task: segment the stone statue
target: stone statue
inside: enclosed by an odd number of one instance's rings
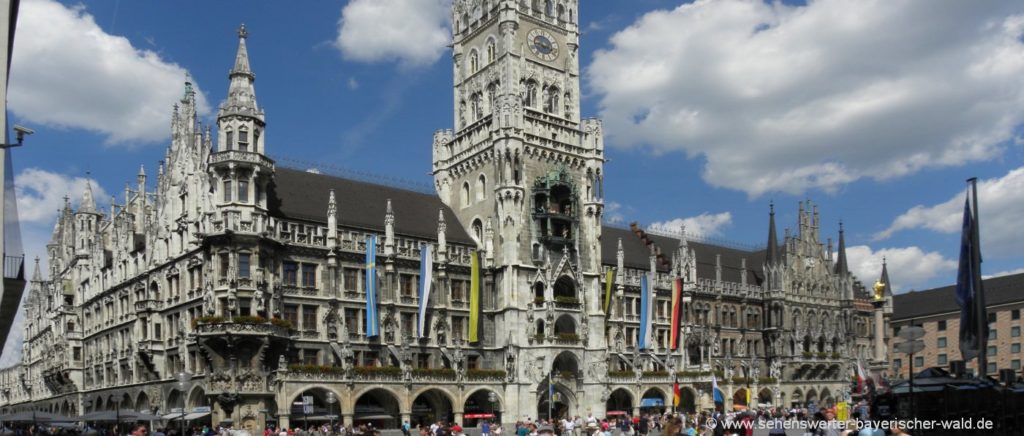
[[[254,292],[254,298],[255,308],[257,312],[261,312],[265,310],[265,294],[262,287],[258,287]]]
[[[781,381],[781,374],[782,370],[781,365],[781,361],[777,359],[772,361],[769,371],[770,377],[778,381]]]
[[[279,354],[278,365],[278,370],[282,371],[287,370],[287,361],[286,357],[282,354],[280,356]]]
[[[203,311],[208,315],[213,315],[216,311],[214,297],[213,293],[212,286],[208,281],[204,290],[203,301]]]

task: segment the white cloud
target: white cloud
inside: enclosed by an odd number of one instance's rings
[[[347,87],[351,90],[356,90],[360,87],[360,83],[353,77],[349,77],[346,83]]]
[[[182,97],[186,69],[163,59],[153,51],[135,48],[127,38],[106,33],[85,10],[84,6],[67,7],[53,0],[32,0],[22,2],[14,47],[9,92],[10,109],[27,122],[62,128],[80,128],[106,135],[109,144],[123,144],[160,141],[170,136],[168,126],[173,104]],[[209,107],[202,92],[197,92],[200,114],[209,113]]]
[[[987,279],[991,278],[1024,273],[1024,267],[1011,270],[1003,271],[988,275],[983,275],[983,279]]]
[[[703,213],[695,217],[683,218],[678,218],[667,221],[654,223],[649,226],[651,230],[666,232],[680,232],[681,226],[685,225],[685,230],[687,235],[695,235],[707,237],[720,236],[724,227],[729,226],[732,222],[732,217],[730,211],[716,214]]]
[[[339,22],[339,31],[335,44],[346,59],[364,62],[396,61],[407,67],[430,65],[438,60],[452,39],[449,28],[451,0],[351,0],[342,10]]]
[[[946,258],[938,252],[927,252],[916,246],[880,249],[876,251],[865,245],[847,247],[847,259],[850,270],[858,279],[868,287],[880,277],[883,258],[886,260],[890,278],[895,292],[899,293],[914,289],[920,289],[928,284],[930,280],[946,273],[950,273],[948,283],[955,282],[955,272],[957,268],[957,261]]]
[[[36,168],[26,168],[15,176],[15,186],[18,203],[18,213],[21,223],[53,223],[58,212],[64,205],[64,197],[68,197],[73,206],[77,206],[81,200],[87,185],[91,184],[94,200],[100,205],[110,197],[95,180],[79,177],[73,177]]]
[[[1020,220],[1024,215],[1024,166],[1011,171],[1001,178],[982,180],[978,182],[981,244],[984,255],[1008,256],[1020,254],[1020,248],[1024,243],[1024,233],[1020,229]],[[926,229],[942,233],[953,234],[960,232],[962,227],[965,196],[966,189],[955,194],[946,202],[931,206],[917,205],[895,219],[887,229],[874,235],[876,240],[886,239],[899,231],[910,229]]]
[[[705,157],[704,179],[713,185],[740,190],[754,196],[773,191],[799,193],[812,188],[831,191],[861,178],[884,180],[929,168],[990,159],[1000,154],[1024,117],[1024,42],[1024,4],[1007,2],[985,3],[868,0],[862,1],[822,0],[795,7],[776,2],[702,0],[673,9],[650,12],[611,38],[609,49],[598,51],[587,69],[588,84],[600,98],[599,107],[612,145],[625,148],[644,148],[656,153],[683,151],[689,158]]]

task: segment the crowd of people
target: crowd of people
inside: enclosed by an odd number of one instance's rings
[[[805,436],[862,436],[909,435],[900,428],[879,429],[863,418],[866,414],[866,408],[854,407],[849,421],[838,421],[835,409],[810,410],[803,408],[760,408],[735,412],[707,411],[696,413],[642,413],[637,416],[622,414],[598,419],[593,414],[557,419],[534,419],[527,417],[512,424],[512,428],[503,428],[501,424],[487,419],[478,420],[473,435],[490,436],[722,436],[729,435],[752,436],[755,428],[768,430],[770,435],[784,435],[787,429],[798,429]],[[127,436],[261,436],[250,431],[233,429],[229,426],[198,425],[185,429],[183,434],[178,428],[156,428],[151,434],[146,425],[128,425],[104,427],[62,427],[43,424],[5,426],[0,432],[0,436]],[[381,436],[381,430],[369,423],[347,426],[340,423],[325,423],[289,428],[277,428],[271,425],[263,430],[263,436]],[[412,425],[407,421],[402,423],[400,429],[403,436],[466,436],[466,431],[460,424],[441,421]]]

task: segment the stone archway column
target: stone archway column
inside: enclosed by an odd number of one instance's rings
[[[404,412],[400,414],[401,419],[400,426],[407,422],[409,422],[411,427],[411,412]]]
[[[350,428],[353,426],[354,420],[354,415],[351,413],[343,413],[342,417],[342,421],[344,425],[346,428]]]
[[[453,421],[461,426],[463,423],[463,411],[455,411],[453,413],[454,417]]]

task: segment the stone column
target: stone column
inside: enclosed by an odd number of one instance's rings
[[[453,412],[454,418],[454,422],[460,425],[460,427],[463,423],[463,412],[457,411],[458,412]],[[403,416],[407,416],[405,415],[403,414]]]
[[[412,426],[411,419],[411,413],[407,412],[403,412],[402,414],[401,412],[401,421],[399,424],[400,426],[407,422],[411,424],[409,425]]]
[[[281,428],[290,428],[291,426],[290,422],[289,415],[281,414],[278,418],[278,426]]]
[[[873,303],[874,308],[875,334],[875,362],[885,362],[885,350],[884,339],[885,335],[884,316],[883,310],[884,306],[884,301],[877,301]]]
[[[354,421],[353,414],[349,413],[344,413],[342,416],[342,421],[345,427],[347,428],[351,428],[353,424]]]

